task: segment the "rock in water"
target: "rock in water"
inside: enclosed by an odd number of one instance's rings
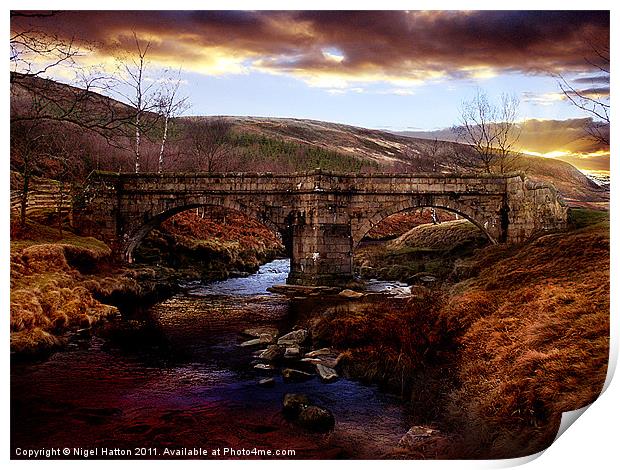
[[[326,432],[332,430],[335,424],[335,420],[331,412],[324,408],[318,406],[314,406],[305,406],[300,412],[298,418],[298,424],[309,430],[319,432]]]
[[[274,378],[272,377],[268,378],[266,378],[259,381],[259,385],[265,387],[271,387],[275,386],[276,382]]]
[[[364,295],[363,293],[357,292],[350,289],[345,289],[338,293],[339,298],[340,297],[351,299],[354,299],[363,297]]]
[[[300,394],[288,393],[284,395],[283,404],[283,411],[285,415],[290,418],[296,418],[299,414],[305,407],[310,405],[310,400],[306,395]]]
[[[285,349],[284,358],[287,359],[294,359],[299,357],[300,355],[300,348],[296,347],[289,347]]]
[[[313,377],[313,374],[298,370],[296,369],[286,368],[282,370],[282,375],[285,380],[290,381],[302,381],[307,380]]]
[[[297,329],[299,330],[292,331],[284,335],[278,339],[277,344],[284,346],[293,346],[295,347],[304,342],[308,337],[308,331],[304,329]]]
[[[338,379],[338,375],[336,371],[332,368],[331,368],[319,363],[320,364],[316,364],[316,369],[322,380],[326,382],[330,382]]]
[[[331,350],[328,348],[322,348],[320,349],[311,351],[304,355],[308,358],[313,358],[318,356],[327,355],[331,354]]]
[[[319,364],[323,361],[321,359],[317,358],[313,358],[305,357],[300,360],[300,362],[303,362],[315,364]]]
[[[255,328],[250,328],[243,330],[242,334],[250,337],[259,338],[263,335],[269,335],[273,337],[277,337],[279,333],[278,329],[270,327],[253,327]]]
[[[261,353],[257,358],[262,359],[268,361],[273,361],[280,357],[282,353],[282,349],[279,346],[275,345],[271,345]]]
[[[254,365],[254,368],[260,370],[268,370],[270,371],[275,369],[275,367],[273,365],[269,364],[263,364],[262,363]]]
[[[241,344],[240,346],[244,347],[248,347],[261,345],[270,344],[274,342],[275,338],[272,336],[268,334],[261,334],[259,338],[252,339],[242,343]]]

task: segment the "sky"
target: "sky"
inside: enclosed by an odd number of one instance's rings
[[[191,104],[185,115],[243,115],[306,118],[378,129],[405,131],[444,129],[458,123],[461,103],[470,100],[480,89],[495,101],[504,93],[516,94],[520,102],[519,119],[523,121],[521,150],[532,154],[564,159],[585,170],[605,171],[609,170],[609,148],[586,140],[581,131],[589,115],[573,106],[562,93],[559,85],[560,75],[578,90],[606,101],[609,96],[609,74],[602,73],[596,51],[609,50],[609,13],[605,11],[76,11],[66,11],[49,16],[12,18],[11,32],[32,31],[72,42],[80,51],[79,62],[90,67],[114,71],[119,56],[136,52],[134,33],[142,45],[151,42],[147,56],[149,80],[160,80],[164,69],[172,78],[180,69],[181,93],[188,96]],[[70,72],[57,67],[51,70],[52,78],[70,80]]]

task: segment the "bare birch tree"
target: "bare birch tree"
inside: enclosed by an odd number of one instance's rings
[[[163,173],[165,147],[167,143],[170,123],[171,119],[178,116],[189,107],[188,97],[184,96],[179,96],[179,88],[181,84],[180,73],[179,69],[177,77],[166,84],[160,91],[157,98],[157,105],[158,111],[163,120],[163,125],[161,142],[158,161],[158,173]]]
[[[141,167],[141,142],[143,133],[151,128],[154,124],[152,120],[147,121],[148,114],[157,109],[156,91],[154,86],[158,83],[154,80],[147,80],[147,55],[151,46],[151,42],[142,43],[134,31],[133,36],[135,44],[135,50],[131,52],[128,58],[118,57],[121,86],[125,85],[129,90],[128,92],[118,91],[118,94],[122,96],[133,109],[134,144],[133,149],[135,160],[134,164],[135,172],[139,174]]]

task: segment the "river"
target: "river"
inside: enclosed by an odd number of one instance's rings
[[[308,303],[299,303],[266,291],[269,286],[284,283],[288,273],[288,260],[276,260],[265,265],[255,275],[206,284],[190,284],[179,294],[148,309],[127,314],[89,333],[72,334],[68,349],[39,362],[14,362],[11,366],[11,446],[14,458],[18,449],[70,448],[73,457],[73,448],[98,449],[100,459],[102,449],[125,449],[135,457],[136,452],[146,452],[145,457],[164,457],[163,449],[204,449],[221,454],[205,458],[229,458],[224,449],[247,453],[240,458],[258,458],[253,450],[294,450],[296,458],[381,458],[391,451],[411,425],[406,405],[397,397],[346,378],[327,384],[316,378],[300,383],[285,383],[277,373],[257,370],[252,367],[252,349],[238,346],[245,339],[238,333],[251,326],[275,326],[285,333],[293,327],[300,314],[307,314]],[[305,393],[313,402],[330,409],[337,424],[332,432],[321,434],[306,431],[285,420],[281,412],[283,394],[291,392]],[[276,378],[275,388],[258,386],[259,379],[272,375]],[[373,282],[369,288],[374,291],[402,287]]]

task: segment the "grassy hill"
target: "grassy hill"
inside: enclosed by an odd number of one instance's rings
[[[220,117],[231,124],[231,132],[227,139],[226,164],[222,170],[292,172],[319,168],[341,172],[476,172],[476,163],[469,146],[451,142],[441,142],[435,155],[429,150],[430,140],[340,124],[291,118],[234,117]],[[46,111],[51,118],[43,132],[45,139],[58,142],[41,152],[47,156],[33,166],[37,176],[57,178],[55,166],[48,156],[61,151],[71,153],[73,178],[83,179],[94,169],[117,171],[133,171],[133,161],[129,108],[122,103],[90,91],[86,92],[69,86],[47,80],[12,77],[11,94],[12,138],[11,169],[22,172],[23,160],[20,150],[32,135],[31,128],[22,133],[12,118],[30,113],[30,106],[38,92],[45,97]],[[522,155],[516,169],[525,171],[533,179],[553,183],[571,206],[608,207],[609,191],[593,182],[570,164],[556,160]],[[175,120],[170,133],[165,168],[170,171],[196,169],[190,144],[184,136],[184,130],[191,121],[212,119],[216,117],[183,117]],[[144,137],[142,149],[142,170],[156,171],[159,148],[159,127],[155,125]],[[83,98],[77,113],[70,114],[68,119],[62,119],[63,103],[71,103],[77,96]],[[111,125],[102,131],[100,126]],[[120,117],[120,123],[113,120]]]

